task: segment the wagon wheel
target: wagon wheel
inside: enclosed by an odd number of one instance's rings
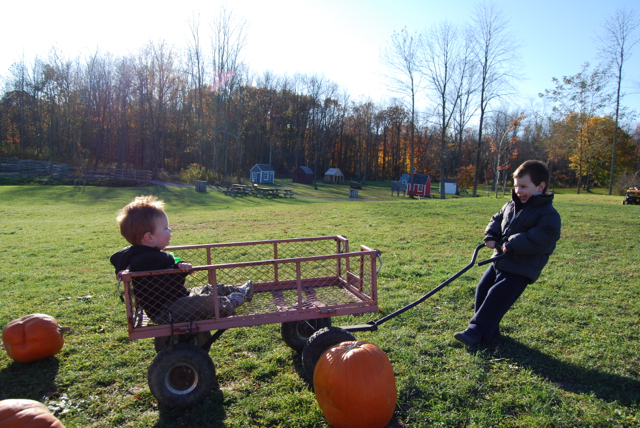
[[[169,407],[182,408],[191,406],[201,401],[209,394],[216,384],[215,366],[207,353],[199,347],[190,344],[178,343],[165,348],[157,354],[148,370],[148,382],[151,392],[160,404]]]
[[[156,337],[154,339],[154,347],[156,352],[159,352],[168,346],[179,343],[188,343],[201,348],[208,353],[211,345],[205,348],[203,348],[211,336],[211,334],[208,330],[207,332],[200,332],[194,335],[188,334],[184,334]]]
[[[320,318],[318,319],[306,320],[282,323],[281,328],[281,335],[284,341],[289,347],[298,352],[302,351],[309,338],[320,329],[331,326],[331,318]]]
[[[304,347],[302,354],[302,363],[305,374],[310,383],[313,384],[313,376],[316,364],[322,356],[325,351],[331,347],[345,341],[354,341],[357,339],[349,332],[339,327],[327,327],[318,331],[311,336]]]

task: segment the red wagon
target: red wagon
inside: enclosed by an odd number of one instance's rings
[[[236,309],[235,313],[227,317],[221,317],[216,286],[211,287],[213,307],[209,315],[186,320],[171,316],[166,322],[151,322],[139,305],[135,287],[146,281],[176,277],[178,270],[139,272],[125,271],[119,274],[118,292],[126,304],[129,339],[153,338],[157,353],[148,370],[148,380],[151,392],[161,404],[173,407],[187,407],[208,396],[215,383],[215,367],[208,353],[211,346],[226,329],[237,327],[246,327],[280,322],[283,340],[294,350],[301,351],[309,345],[312,349],[307,354],[316,354],[325,348],[325,340],[334,343],[353,338],[347,330],[335,328],[308,345],[308,340],[317,330],[331,326],[331,317],[365,313],[378,311],[377,296],[377,263],[380,252],[364,246],[351,253],[348,240],[341,236],[182,246],[169,247],[165,250],[194,265],[193,272],[184,279],[186,288],[204,287],[210,284],[240,285],[251,279],[255,290],[253,298]],[[317,357],[307,358],[306,365],[314,365]]]

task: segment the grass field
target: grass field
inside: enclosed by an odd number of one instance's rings
[[[223,196],[220,192],[195,193],[193,189],[164,187],[132,188],[88,187],[81,193],[68,186],[0,186],[0,328],[11,320],[30,313],[47,313],[72,330],[58,356],[30,364],[13,363],[0,346],[0,398],[28,398],[46,402],[67,427],[327,427],[310,386],[301,375],[300,357],[282,342],[277,324],[228,330],[211,348],[220,387],[204,403],[184,411],[159,408],[148,387],[145,373],[155,354],[151,340],[128,340],[124,307],[115,293],[116,283],[108,257],[126,244],[115,223],[115,212],[139,194],[154,194],[165,200],[173,234],[172,245],[305,237],[344,234],[354,246],[362,244],[381,250],[384,264],[379,277],[379,302],[383,316],[422,296],[466,265],[490,217],[506,202],[506,198],[478,197],[415,200],[391,196],[388,183],[369,183],[359,192],[362,200],[347,201],[348,187],[294,185],[289,182],[278,183],[293,188],[298,197],[283,199]],[[502,322],[503,337],[492,347],[466,348],[452,338],[453,333],[464,328],[473,311],[473,293],[483,269],[476,267],[423,304],[384,324],[377,332],[355,333],[357,338],[374,342],[388,354],[396,374],[399,401],[390,427],[589,427],[640,426],[640,207],[621,205],[622,197],[593,194],[576,195],[574,189],[557,193],[555,203],[563,218],[563,234],[556,251],[539,281],[528,288]],[[379,315],[334,318],[334,325],[363,323]]]

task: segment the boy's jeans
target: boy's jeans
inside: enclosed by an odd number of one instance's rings
[[[169,322],[167,315],[170,312],[173,322],[179,322],[194,321],[208,319],[214,319],[214,300],[212,286],[208,285],[202,287],[195,287],[190,290],[190,295],[176,300],[165,305],[166,312],[152,321],[162,324]],[[244,291],[241,287],[231,285],[217,284],[219,310],[221,317],[227,317],[233,314],[236,308],[244,303],[246,299]]]
[[[499,271],[491,264],[479,282],[476,290],[475,305],[475,314],[469,323],[467,329],[473,332],[481,341],[488,342],[499,333],[499,325],[503,317],[523,292],[529,283],[529,279],[520,275]]]

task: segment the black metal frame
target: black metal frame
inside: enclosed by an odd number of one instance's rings
[[[379,325],[399,315],[423,302],[459,277],[475,265],[478,253],[481,248],[485,247],[484,243],[476,247],[471,260],[470,263],[450,278],[414,302],[376,321],[370,321],[366,324],[341,327],[341,328],[350,332],[361,331],[376,331]],[[505,253],[492,258],[478,262],[477,265],[480,266],[496,261],[508,255]]]

